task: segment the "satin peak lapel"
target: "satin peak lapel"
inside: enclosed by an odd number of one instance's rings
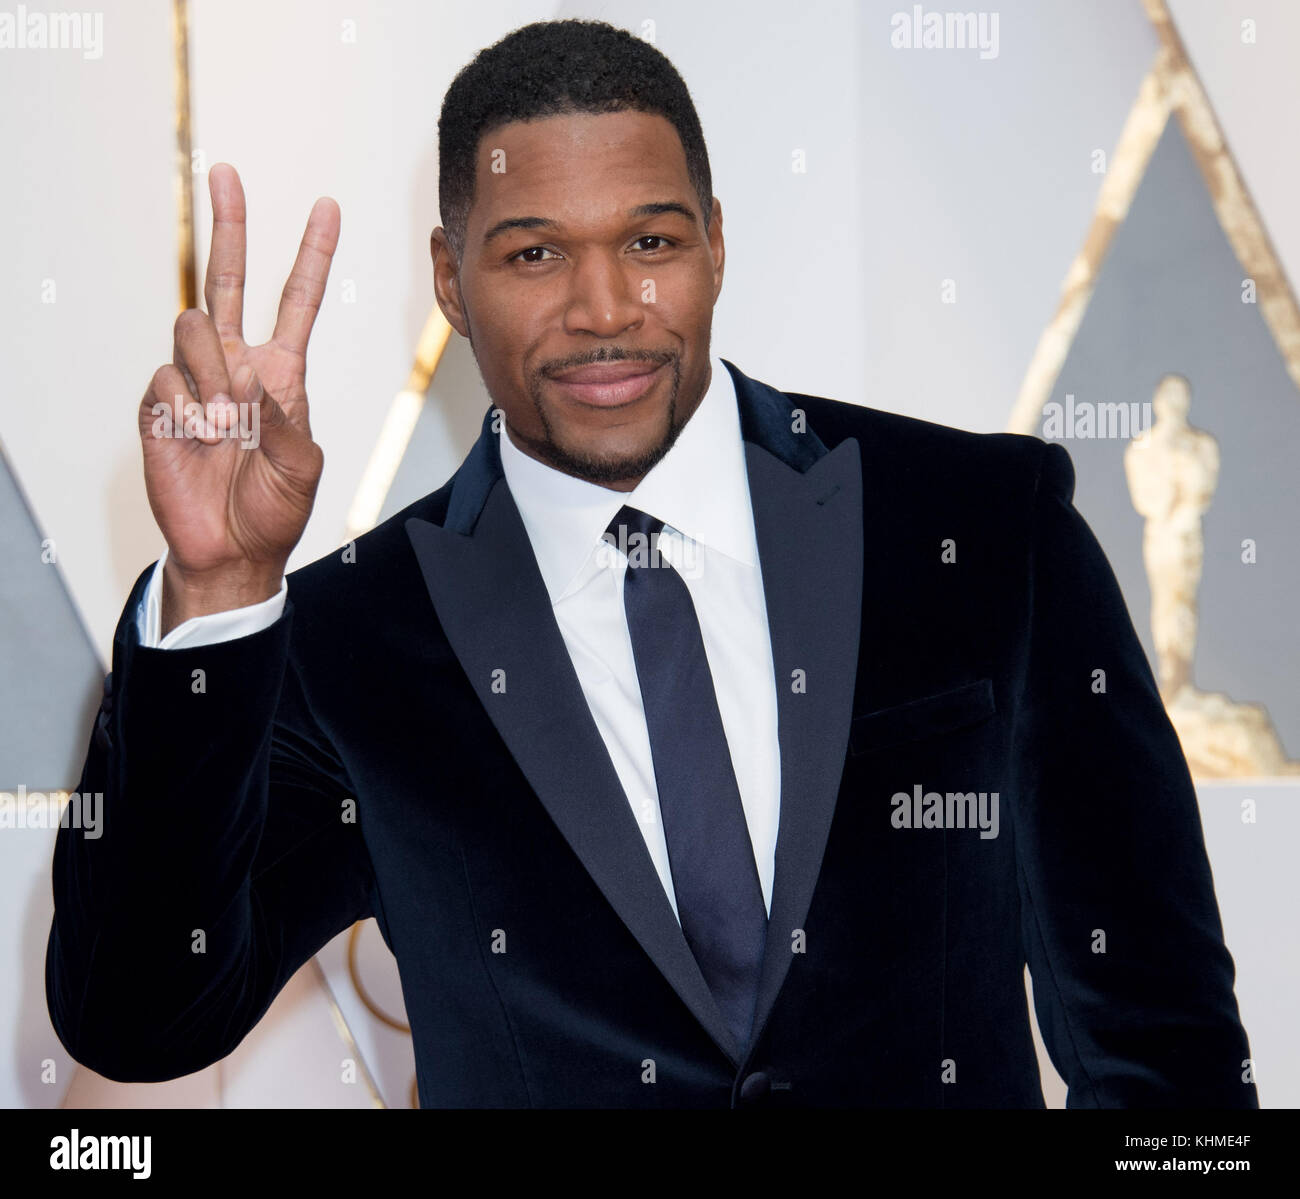
[[[771,642],[777,695],[780,760],[780,808],[771,909],[751,1044],[758,1040],[792,962],[794,932],[803,926],[818,878],[847,752],[861,629],[863,570],[863,485],[858,440],[849,437],[829,451],[810,429],[796,433],[795,406],[786,395],[743,374],[724,359],[736,383]]]

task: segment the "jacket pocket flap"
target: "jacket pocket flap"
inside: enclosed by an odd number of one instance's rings
[[[991,678],[983,678],[950,690],[854,717],[851,724],[850,742],[851,754],[855,756],[897,743],[904,743],[955,730],[976,723],[993,715],[996,709]]]

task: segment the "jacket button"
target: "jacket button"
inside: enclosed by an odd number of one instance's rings
[[[763,1102],[769,1095],[771,1088],[770,1078],[766,1072],[758,1071],[749,1075],[742,1081],[740,1089],[740,1098],[743,1103],[752,1105]]]

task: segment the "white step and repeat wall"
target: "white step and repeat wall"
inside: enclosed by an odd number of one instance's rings
[[[291,568],[341,544],[348,506],[433,302],[428,240],[437,219],[436,119],[446,85],[472,54],[521,23],[560,16],[600,17],[653,38],[683,73],[701,113],[727,232],[727,275],[714,323],[713,349],[770,383],[983,431],[1001,431],[1098,202],[1097,152],[1112,153],[1159,42],[1139,0],[1069,5],[1009,0],[986,14],[984,49],[904,49],[894,32],[914,8],[889,0],[772,3],[451,4],[396,0],[193,0],[190,22],[196,234],[204,263],[210,219],[205,168],[221,160],[239,167],[248,199],[247,334],[267,333],[312,200],[331,194],[342,206],[342,236],[311,350],[307,387],[327,466],[312,521]],[[116,620],[132,581],[162,550],[143,492],[134,410],[155,367],[170,359],[177,290],[170,5],[162,0],[119,0],[98,6],[78,48],[0,45],[3,270],[0,274],[0,543],[7,552],[0,640],[0,790],[74,788]],[[0,829],[0,888],[9,917],[0,932],[0,1104],[409,1105],[413,1070],[394,967],[372,924],[358,938],[358,994],[342,937],[299,974],[233,1058],[196,1077],[154,1087],[119,1087],[77,1069],[57,1043],[44,1010],[43,960],[50,915],[49,830]],[[1200,789],[1207,840],[1264,1104],[1300,1105],[1300,1040],[1289,1017],[1300,994],[1296,874],[1289,859],[1300,840],[1300,787],[1267,780],[1208,784]],[[1300,279],[1300,167],[1286,140],[1300,115],[1300,11],[1285,0],[1171,0],[1170,8],[1285,270]],[[468,448],[486,400],[465,347],[454,338],[388,508],[440,485]],[[1265,335],[1234,369],[1239,426],[1258,440],[1295,439],[1300,402]],[[1178,147],[1171,141],[1168,168],[1139,200],[1165,220],[1176,262],[1235,269],[1196,204],[1177,205]],[[1134,521],[1126,495],[1092,486],[1081,468],[1079,505],[1099,530]],[[1247,660],[1262,631],[1228,621],[1213,634],[1222,660]],[[1084,390],[1108,346],[1099,309],[1088,348],[1070,364]],[[1287,752],[1300,758],[1300,714],[1281,696],[1271,709]],[[1191,357],[1204,333],[1183,329],[1174,305],[1157,332]],[[1296,631],[1270,629],[1275,658],[1296,678]],[[1142,580],[1120,571],[1139,630],[1149,639]],[[1124,273],[1155,268],[1118,260],[1109,295],[1132,297]],[[1296,524],[1294,507],[1256,535],[1279,539]],[[1063,1090],[1047,1066],[1044,1091],[1059,1106]],[[358,1059],[356,1082],[340,1081],[340,1060]],[[1234,698],[1259,701],[1247,676]],[[1242,800],[1255,800],[1255,823],[1241,820]],[[1223,466],[1248,478],[1249,458]]]

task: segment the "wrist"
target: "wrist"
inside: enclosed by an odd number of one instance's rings
[[[231,568],[215,569],[198,575],[179,569],[169,556],[163,567],[161,605],[161,635],[165,635],[187,620],[264,602],[279,593],[283,579],[283,565],[246,564]]]

